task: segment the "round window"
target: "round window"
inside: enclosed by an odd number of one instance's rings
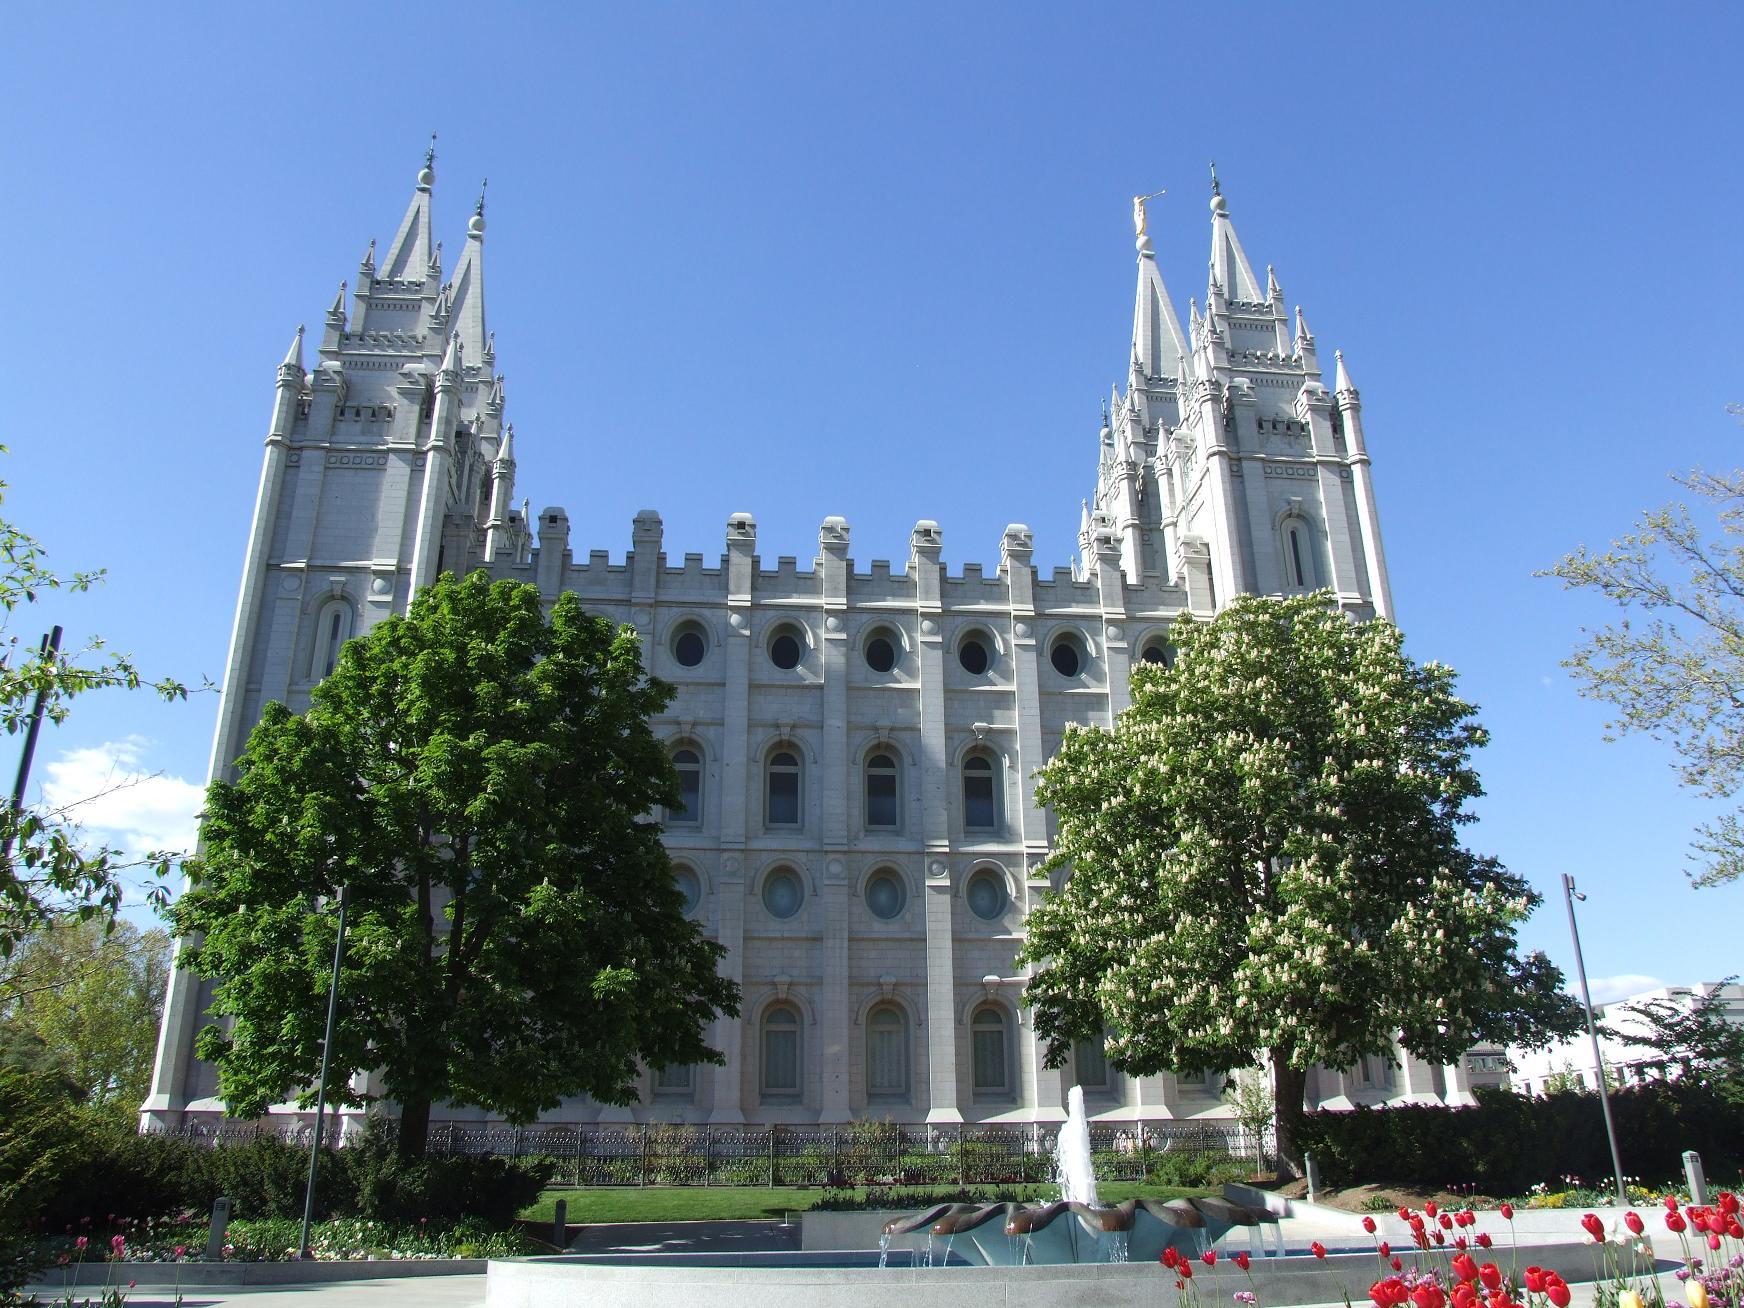
[[[1162,641],[1152,641],[1145,645],[1141,653],[1141,659],[1146,663],[1165,666],[1168,662],[1167,647]]]
[[[694,628],[687,627],[680,632],[673,643],[673,654],[676,661],[683,667],[695,667],[701,663],[706,653],[706,646],[701,633]]]
[[[1071,634],[1064,634],[1056,638],[1050,649],[1050,661],[1056,672],[1063,677],[1075,678],[1082,672],[1085,660],[1082,650],[1077,640]]]
[[[969,883],[966,896],[970,910],[979,918],[990,921],[1000,916],[1006,909],[1008,899],[1004,881],[998,874],[990,870],[983,870],[974,874]]]
[[[883,920],[892,920],[902,912],[906,904],[906,891],[901,881],[895,874],[888,872],[879,872],[872,877],[867,884],[865,895],[867,906],[874,916]]]
[[[803,897],[803,890],[797,875],[784,869],[770,874],[765,880],[762,892],[763,903],[770,915],[778,919],[789,919],[799,910]]]
[[[779,669],[790,670],[798,666],[802,653],[800,641],[791,631],[784,629],[774,637],[769,646],[770,659]]]
[[[963,640],[958,649],[959,662],[963,669],[972,675],[979,676],[986,673],[992,662],[990,651],[985,639],[978,635],[970,635]]]
[[[683,910],[687,915],[695,910],[701,899],[701,884],[696,874],[688,868],[679,867],[674,870],[674,884],[683,899]]]
[[[896,663],[896,652],[892,642],[885,634],[878,634],[868,641],[865,647],[865,658],[868,665],[875,673],[889,673]]]

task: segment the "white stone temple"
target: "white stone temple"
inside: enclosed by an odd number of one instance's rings
[[[1329,391],[1315,339],[1270,272],[1257,278],[1221,193],[1212,196],[1209,285],[1181,325],[1136,201],[1137,289],[1127,387],[1113,396],[1097,441],[1092,496],[1081,506],[1077,559],[1038,570],[1026,525],[1005,529],[997,571],[948,564],[941,524],[918,521],[903,561],[856,561],[846,518],[822,517],[816,557],[761,559],[751,512],[729,517],[721,556],[667,556],[658,512],[637,513],[626,556],[574,547],[566,511],[517,507],[515,441],[485,310],[485,217],[481,198],[451,273],[432,237],[433,153],[385,255],[373,244],[310,342],[300,330],[280,366],[212,754],[212,775],[224,775],[268,700],[302,709],[346,639],[366,631],[443,571],[477,570],[579,595],[588,608],[640,632],[650,670],[678,688],[656,731],[669,745],[687,800],[662,817],[679,882],[743,991],[743,1014],[712,1031],[726,1066],[648,1069],[637,1107],[568,1102],[548,1120],[833,1123],[870,1115],[907,1123],[1060,1121],[1069,1085],[1082,1084],[1092,1118],[1108,1121],[1224,1116],[1223,1077],[1123,1077],[1088,1047],[1066,1069],[1045,1069],[1015,959],[1051,837],[1032,779],[1071,722],[1107,724],[1127,706],[1134,662],[1169,659],[1168,625],[1182,613],[1207,615],[1236,593],[1287,594],[1326,588],[1355,616],[1392,614],[1359,394],[1340,356]],[[172,977],[145,1126],[173,1127],[219,1116],[215,1071],[193,1054],[208,991],[179,969]],[[1309,1077],[1310,1103],[1468,1101],[1472,1082],[1506,1083],[1496,1050],[1441,1068],[1407,1057]],[[476,1110],[437,1108],[436,1118],[481,1120]]]

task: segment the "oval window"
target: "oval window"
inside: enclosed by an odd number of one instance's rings
[[[1007,905],[1008,897],[1003,879],[996,873],[990,870],[983,870],[976,873],[969,882],[966,897],[970,910],[979,918],[990,921],[1002,915]]]
[[[687,915],[695,910],[701,899],[701,884],[696,874],[688,868],[679,867],[674,870],[674,884],[683,899],[683,910]]]
[[[1056,638],[1051,647],[1049,657],[1054,670],[1063,677],[1075,678],[1082,672],[1085,660],[1081,649],[1076,639],[1071,634],[1064,634]]]
[[[772,641],[769,647],[770,658],[776,667],[785,670],[791,670],[797,667],[801,659],[802,652],[799,640],[791,631],[783,630]]]
[[[874,916],[882,920],[892,920],[902,912],[906,904],[906,890],[901,881],[895,874],[886,871],[875,874],[869,881],[866,888],[865,897],[868,908]]]
[[[784,869],[773,873],[765,880],[762,895],[764,906],[771,916],[780,919],[791,918],[798,910],[803,899],[803,889],[796,875]]]
[[[978,635],[970,635],[963,640],[959,647],[959,661],[964,670],[975,676],[985,675],[992,661],[988,646],[984,638]]]
[[[706,645],[700,632],[693,628],[687,628],[679,633],[673,645],[673,654],[676,662],[685,667],[695,667],[701,663],[706,653]]]
[[[887,673],[893,669],[896,661],[896,652],[892,642],[886,635],[878,634],[868,641],[865,647],[865,658],[868,665],[874,672]]]

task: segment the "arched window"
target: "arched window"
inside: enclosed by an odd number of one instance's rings
[[[320,611],[315,629],[315,639],[310,671],[311,680],[320,680],[331,674],[335,669],[341,648],[351,633],[351,612],[348,604],[341,600],[332,600]]]
[[[1007,886],[1001,873],[994,869],[983,867],[972,874],[966,888],[965,897],[970,910],[976,917],[989,922],[995,921],[1002,917],[1010,903]]]
[[[908,1092],[908,1038],[906,1015],[894,1004],[881,1004],[868,1015],[866,1026],[866,1068],[868,1096],[906,1096]]]
[[[984,631],[970,630],[960,641],[957,652],[960,665],[967,673],[978,677],[987,673],[993,662],[992,643]]]
[[[770,660],[778,669],[791,670],[798,666],[804,656],[804,643],[800,631],[790,624],[782,624],[772,633],[767,647]]]
[[[995,784],[995,771],[992,760],[984,754],[976,754],[966,758],[962,765],[963,815],[964,828],[972,830],[993,830],[999,826],[997,796]]]
[[[1089,665],[1089,656],[1083,639],[1077,632],[1069,630],[1056,634],[1049,647],[1049,660],[1055,671],[1063,678],[1076,678],[1083,674]]]
[[[681,667],[692,668],[698,666],[707,654],[708,644],[702,628],[696,623],[688,622],[679,626],[674,632],[671,643],[671,651],[674,659]]]
[[[761,1090],[766,1097],[791,1097],[800,1094],[801,1042],[801,1024],[797,1011],[790,1006],[782,1005],[770,1009],[763,1018],[761,1038]]]
[[[701,756],[694,748],[684,747],[676,751],[671,758],[679,779],[680,803],[667,812],[667,825],[700,823],[703,811],[702,777],[703,769]]]
[[[975,1094],[986,1096],[1008,1096],[1011,1090],[1006,1019],[1002,1009],[987,1003],[976,1010],[971,1020],[972,1086]]]
[[[1312,537],[1308,524],[1302,517],[1290,516],[1285,519],[1281,528],[1281,540],[1286,586],[1298,590],[1313,589],[1318,583]]]
[[[693,1088],[693,1070],[690,1064],[663,1065],[655,1073],[653,1088],[657,1096],[678,1098],[690,1096]]]
[[[1075,1082],[1087,1093],[1105,1093],[1111,1089],[1112,1082],[1103,1042],[1099,1040],[1082,1040],[1074,1042],[1073,1049]]]
[[[775,751],[768,759],[766,788],[766,824],[772,826],[798,826],[801,820],[801,764],[796,752],[786,748]]]
[[[882,674],[891,672],[897,663],[899,646],[896,636],[888,627],[877,627],[869,634],[863,648],[863,655],[868,666],[873,672]]]
[[[899,826],[898,781],[898,769],[896,759],[889,753],[880,751],[872,754],[866,759],[864,776],[865,794],[865,824],[867,828],[894,829]]]
[[[1148,639],[1142,647],[1140,657],[1144,663],[1173,667],[1175,651],[1165,636],[1158,635]]]

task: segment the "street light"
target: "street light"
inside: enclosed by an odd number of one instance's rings
[[[298,1257],[307,1257],[309,1250],[309,1236],[319,1163],[323,1140],[323,1119],[330,1057],[335,1037],[337,1005],[344,948],[349,887],[343,884],[340,889],[337,931],[330,987],[326,1027],[319,1074],[315,1124],[298,1252]]]
[[[1590,996],[1575,916],[1574,900],[1585,902],[1587,896],[1575,889],[1574,876],[1564,873],[1562,879],[1581,995],[1594,1057],[1597,1086],[1612,1159],[1619,1205],[1628,1207],[1629,1203],[1606,1081],[1605,1069]]]

